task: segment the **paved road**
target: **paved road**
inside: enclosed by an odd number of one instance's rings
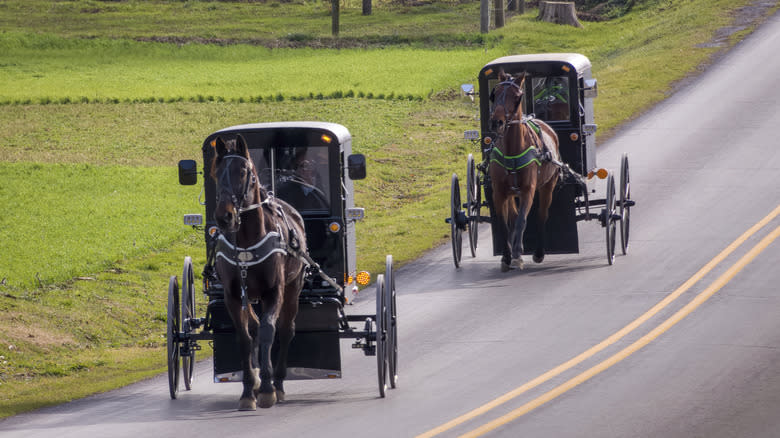
[[[780,242],[774,241],[780,221],[776,216],[759,223],[780,206],[780,75],[780,14],[690,86],[669,99],[598,150],[599,164],[617,169],[621,153],[628,152],[631,160],[632,194],[639,204],[633,211],[631,252],[608,267],[604,254],[603,229],[595,223],[580,224],[581,254],[550,257],[522,272],[500,273],[498,259],[490,256],[488,228],[482,230],[478,258],[465,256],[461,270],[454,270],[447,245],[397,272],[401,381],[385,400],[377,398],[375,361],[344,345],[344,378],[338,381],[289,382],[287,403],[269,410],[237,413],[238,384],[211,384],[210,362],[198,364],[194,390],[171,402],[163,376],[116,391],[0,421],[1,437],[38,437],[237,436],[244,433],[264,436],[335,437],[366,435],[371,437],[446,436],[484,432],[487,436],[622,437],[780,437],[780,391]],[[349,312],[370,312],[373,304],[368,298]]]

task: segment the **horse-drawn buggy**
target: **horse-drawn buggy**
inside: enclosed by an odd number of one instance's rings
[[[186,256],[181,279],[170,277],[167,320],[168,370],[170,396],[177,399],[181,372],[186,390],[191,388],[196,352],[201,350],[200,341],[208,341],[213,349],[214,382],[243,382],[244,387],[239,406],[241,411],[270,406],[284,397],[283,381],[287,379],[328,379],[341,377],[340,339],[354,339],[352,346],[377,359],[379,394],[384,397],[387,386],[395,387],[397,372],[397,317],[392,255],[386,258],[385,272],[376,278],[376,313],[348,316],[345,309],[351,294],[370,282],[370,273],[357,271],[355,254],[356,222],[363,218],[364,210],[354,206],[353,181],[366,177],[365,156],[351,153],[351,135],[345,127],[334,123],[312,122],[253,123],[227,128],[209,135],[203,144],[203,188],[201,195],[205,209],[205,224],[201,214],[185,215],[184,223],[203,230],[206,244],[206,262],[202,272],[202,290],[208,302],[204,316],[196,316],[194,273],[191,258]],[[195,159],[179,162],[179,181],[185,185],[196,185],[198,172]]]
[[[467,162],[465,203],[462,202],[458,177],[453,173],[451,185],[451,216],[446,221],[450,223],[454,263],[457,268],[461,263],[463,232],[467,233],[472,256],[476,256],[479,223],[491,223],[493,254],[502,256],[501,267],[503,271],[523,267],[522,254],[532,254],[535,262],[541,262],[546,253],[579,253],[577,226],[578,221],[598,220],[605,229],[607,261],[611,265],[614,261],[618,224],[622,253],[626,254],[629,243],[630,209],[635,203],[630,197],[629,165],[627,154],[621,157],[618,191],[612,172],[596,166],[595,135],[593,100],[597,95],[597,81],[592,78],[590,61],[581,54],[566,53],[505,56],[490,62],[481,69],[478,78],[479,94],[469,85],[462,86],[464,93],[479,96],[480,130],[466,131],[465,136],[480,148],[476,158],[470,153]],[[605,197],[594,197],[597,179],[606,179]],[[489,216],[482,216],[482,207],[489,209]]]

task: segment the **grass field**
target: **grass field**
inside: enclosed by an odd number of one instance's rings
[[[180,158],[199,158],[201,140],[212,131],[239,123],[280,120],[327,120],[347,125],[354,137],[354,149],[369,156],[369,177],[356,185],[357,204],[366,208],[368,218],[359,225],[358,258],[360,267],[379,271],[386,252],[405,263],[448,238],[449,175],[462,172],[471,144],[461,139],[463,130],[477,127],[476,110],[456,97],[459,83],[472,80],[485,61],[510,53],[577,51],[589,56],[601,89],[595,112],[601,138],[667,95],[675,83],[695,71],[716,49],[703,46],[746,0],[647,0],[621,18],[576,29],[537,22],[532,13],[511,18],[505,28],[485,36],[476,34],[475,2],[436,2],[417,8],[375,2],[375,16],[360,17],[359,6],[346,2],[340,39],[331,38],[326,5],[318,2],[256,3],[189,1],[3,1],[0,5],[0,202],[3,206],[0,264],[0,417],[106,390],[163,370],[167,278],[180,272],[183,256],[193,255],[196,266],[204,265],[202,236],[180,224],[182,212],[200,212],[198,188],[178,186],[174,165]]]

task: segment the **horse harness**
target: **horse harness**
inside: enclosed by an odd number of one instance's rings
[[[528,115],[517,119],[517,107],[513,112],[509,111],[505,102],[509,87],[517,89],[522,88],[511,79],[498,84],[491,92],[491,98],[498,107],[499,103],[504,109],[505,113],[506,125],[523,125],[534,133],[531,137],[534,144],[518,155],[506,156],[497,145],[502,144],[504,137],[503,133],[498,133],[495,145],[490,148],[488,159],[490,163],[495,163],[504,169],[508,175],[513,175],[515,183],[512,189],[517,190],[517,181],[518,173],[523,169],[533,164],[539,166],[548,161],[561,169],[569,167],[555,158],[544,143],[542,129],[535,121],[535,115]],[[505,87],[496,98],[495,89],[501,86]]]
[[[339,290],[343,289],[334,280],[323,273],[320,267],[309,255],[305,249],[301,250],[300,239],[281,205],[277,202],[275,197],[271,195],[259,203],[252,204],[245,207],[241,207],[257,183],[256,173],[252,171],[244,186],[240,201],[235,193],[230,193],[233,203],[238,206],[237,220],[240,227],[240,215],[245,212],[260,208],[265,208],[272,214],[281,218],[289,231],[289,235],[285,237],[281,227],[277,222],[275,231],[270,231],[258,242],[247,248],[239,247],[218,230],[214,237],[217,241],[216,248],[215,260],[220,258],[239,269],[240,273],[242,309],[247,309],[248,303],[246,281],[249,268],[262,263],[274,254],[293,255],[307,265],[310,272],[319,274],[327,282]],[[219,178],[219,187],[231,187],[230,174],[226,166]],[[223,159],[241,159],[251,170],[253,166],[251,161],[241,155],[228,155]],[[217,200],[220,196],[218,191]]]

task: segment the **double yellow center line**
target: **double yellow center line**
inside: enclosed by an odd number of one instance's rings
[[[619,352],[573,378],[516,409],[461,436],[466,437],[477,437],[508,423],[568,391],[621,361],[646,345],[676,324],[716,293],[780,235],[780,226],[778,226],[694,299],[647,334]],[[673,292],[638,318],[598,344],[530,381],[507,393],[469,412],[416,437],[429,438],[438,435],[493,409],[548,381],[598,353],[621,339],[673,302],[711,271],[748,239],[764,227],[780,214],[780,204],[772,212],[750,228]]]

